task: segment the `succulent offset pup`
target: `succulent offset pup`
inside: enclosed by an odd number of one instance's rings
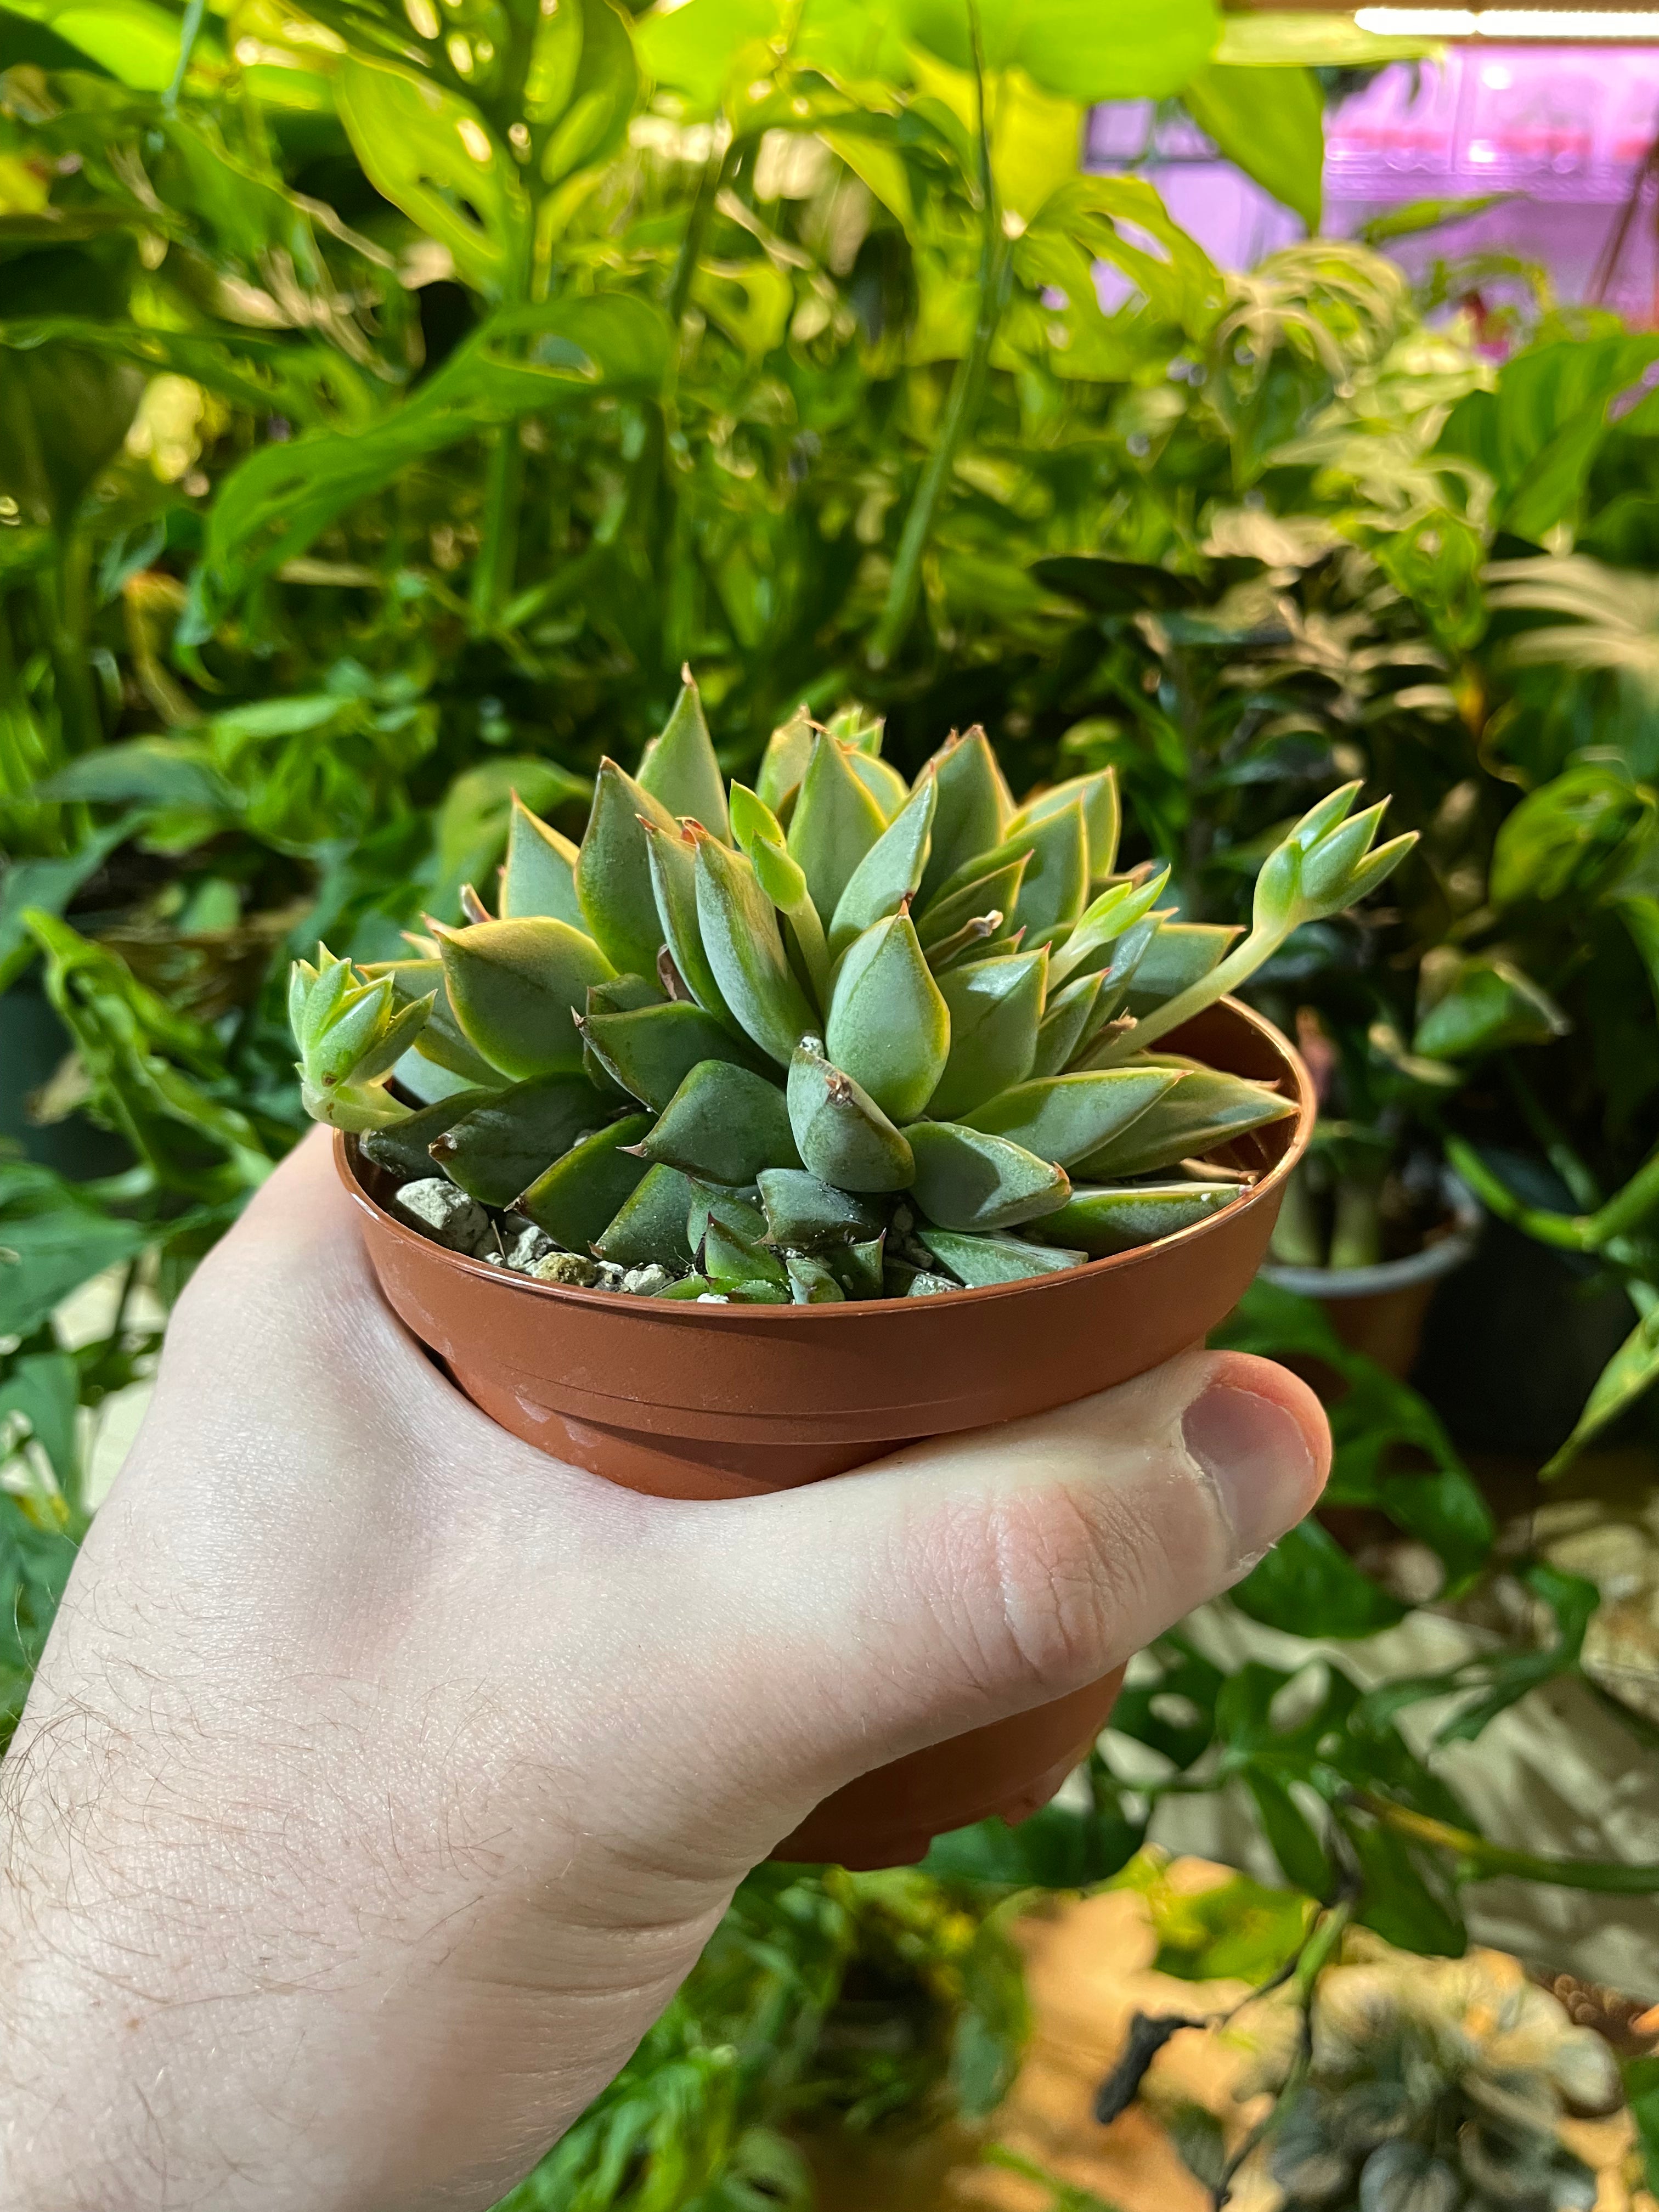
[[[399,1184],[393,1206],[438,1241],[550,1281],[682,1298],[798,1304],[947,1293],[1067,1269],[1183,1230],[1236,1200],[1250,1174],[1207,1157],[1294,1109],[1273,1089],[1152,1048],[1259,966],[1300,923],[1336,913],[1380,884],[1414,841],[1372,847],[1384,805],[1353,815],[1354,784],[1313,807],[1261,866],[1250,932],[1181,923],[1160,904],[1168,867],[1116,872],[1119,801],[1110,770],[1071,779],[1016,807],[982,730],[951,738],[908,787],[880,754],[882,726],[848,709],[822,728],[800,712],[772,736],[754,789],[724,782],[690,672],[671,719],[632,778],[606,759],[580,848],[515,802],[496,917],[469,890],[463,927],[431,922],[410,959],[356,969],[327,952],[294,968],[289,1004],[307,1110],[360,1139],[364,1154]]]

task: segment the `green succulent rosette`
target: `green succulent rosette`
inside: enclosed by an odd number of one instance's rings
[[[1263,864],[1250,934],[1183,924],[1160,902],[1169,870],[1118,871],[1119,797],[1109,769],[1061,782],[1017,807],[982,730],[952,736],[909,786],[881,756],[882,726],[849,709],[823,727],[799,713],[773,735],[753,787],[725,782],[690,673],[672,715],[632,775],[606,759],[580,847],[515,804],[495,915],[471,893],[464,927],[432,923],[407,960],[355,969],[326,952],[295,968],[289,1002],[307,1110],[362,1139],[367,1155],[402,1183],[453,1185],[454,1206],[422,1199],[423,1224],[495,1210],[498,1256],[538,1250],[545,1279],[615,1281],[669,1296],[779,1304],[926,1295],[1024,1279],[1156,1240],[1235,1203],[1245,1182],[1210,1156],[1295,1109],[1278,1091],[1150,1048],[1249,974],[1303,921],[1336,912],[1378,884],[1413,841],[1373,846],[1381,806],[1353,815],[1354,786],[1322,799]]]

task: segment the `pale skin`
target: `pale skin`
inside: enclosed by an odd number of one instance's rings
[[[765,1498],[702,1506],[632,1496],[516,1443],[477,1413],[422,1354],[379,1297],[320,1136],[299,1149],[199,1273],[175,1316],[151,1413],[76,1566],[0,1786],[0,2209],[21,2212],[471,2212],[503,2194],[616,2072],[693,1963],[741,1875],[831,1790],[895,1756],[1095,1680],[1238,1574],[1312,1504],[1328,1465],[1324,1419],[1304,1385],[1265,1361],[1194,1351],[1137,1382],[1009,1427],[915,1447],[853,1476]]]

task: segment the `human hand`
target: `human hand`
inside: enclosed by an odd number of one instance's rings
[[[915,1447],[833,1482],[714,1506],[639,1497],[554,1462],[497,1429],[449,1385],[384,1305],[320,1134],[300,1147],[198,1273],[174,1316],[149,1416],[77,1563],[0,1785],[8,1860],[0,1896],[0,2205],[7,2212],[212,2207],[216,2212],[403,2212],[489,2206],[614,2075],[695,1960],[743,1873],[834,1789],[892,1758],[1090,1683],[1233,1579],[1312,1504],[1328,1461],[1323,1416],[1302,1383],[1262,1360],[1194,1351],[1137,1382],[1038,1418]]]

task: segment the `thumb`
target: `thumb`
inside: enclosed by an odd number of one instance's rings
[[[701,1522],[708,1534],[696,1581],[706,1621],[729,1624],[729,1650],[743,1652],[743,1729],[732,1779],[773,1843],[828,1794],[890,1759],[1045,1704],[1098,1681],[1193,1607],[1234,1583],[1314,1504],[1328,1471],[1330,1443],[1323,1411],[1309,1387],[1273,1363],[1239,1354],[1193,1351],[1135,1381],[1037,1417],[910,1447],[854,1474],[723,1508]]]

